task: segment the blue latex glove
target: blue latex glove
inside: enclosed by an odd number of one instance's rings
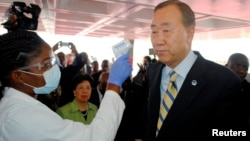
[[[120,87],[121,87],[123,82],[130,76],[131,76],[132,69],[132,65],[130,63],[129,58],[130,56],[128,52],[127,54],[125,54],[119,57],[113,64],[111,68],[109,76],[108,83],[111,83],[116,85]]]

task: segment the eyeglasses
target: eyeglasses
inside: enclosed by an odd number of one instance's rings
[[[56,59],[54,55],[53,57],[52,57],[49,59],[48,59],[41,63],[39,61],[39,63],[27,66],[18,68],[20,70],[25,70],[33,68],[37,68],[37,70],[47,70],[51,68],[51,67],[55,65],[56,61]]]

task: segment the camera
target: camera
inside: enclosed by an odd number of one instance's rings
[[[5,12],[4,19],[3,17],[4,21],[2,24],[8,31],[8,32],[18,30],[36,30],[38,26],[38,20],[41,10],[41,9],[38,5],[32,4],[29,5],[31,6],[27,6],[24,2],[20,2],[16,1],[12,3],[12,4]],[[31,14],[32,17],[29,17],[28,14]]]

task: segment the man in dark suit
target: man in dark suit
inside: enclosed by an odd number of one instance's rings
[[[154,53],[159,57],[159,62],[152,64],[148,70],[148,78],[149,94],[146,113],[146,132],[143,140],[153,141],[157,140],[162,141],[168,140],[172,136],[180,137],[191,136],[216,136],[221,135],[225,136],[229,135],[234,136],[229,132],[234,132],[239,136],[246,136],[246,131],[243,127],[245,120],[243,120],[240,102],[241,98],[240,93],[240,79],[229,70],[223,66],[204,59],[202,56],[191,50],[191,46],[195,30],[195,18],[194,13],[188,5],[182,2],[175,0],[169,0],[161,3],[155,7],[151,28],[151,39],[154,51]],[[168,83],[174,83],[169,81],[170,79],[169,73],[174,71],[178,74],[174,85],[178,95],[173,99],[173,105],[166,104],[169,109],[166,117],[161,117],[163,124],[159,127],[159,122],[160,108],[166,93]]]
[[[250,130],[250,84],[246,79],[247,73],[248,75],[249,64],[249,60],[247,56],[241,53],[233,53],[228,59],[227,63],[224,65],[228,68],[233,71],[236,75],[240,77],[242,86],[241,88],[243,96],[243,100],[242,102],[244,105],[246,109],[245,114],[247,115],[248,123],[248,133]]]
[[[97,72],[92,74],[93,80],[94,78],[94,83],[93,88],[96,88],[99,82],[99,78],[102,73],[105,72],[109,72],[109,61],[105,59],[102,61],[101,68],[102,69]]]
[[[96,87],[92,89],[92,93],[90,98],[89,101],[90,102],[91,102],[97,106],[98,107],[99,107],[104,96],[106,90],[108,78],[109,78],[109,72],[102,72],[100,75],[100,76],[98,80],[98,85]]]

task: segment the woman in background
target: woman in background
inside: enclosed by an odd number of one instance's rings
[[[95,116],[98,109],[96,105],[95,105],[90,102],[89,101],[91,95],[93,82],[93,78],[88,74],[83,74],[79,73],[74,77],[72,81],[72,85],[74,96],[75,97],[73,101],[61,107],[57,110],[57,112],[61,117],[65,119],[69,119],[75,121],[81,122],[85,124],[90,124]]]

